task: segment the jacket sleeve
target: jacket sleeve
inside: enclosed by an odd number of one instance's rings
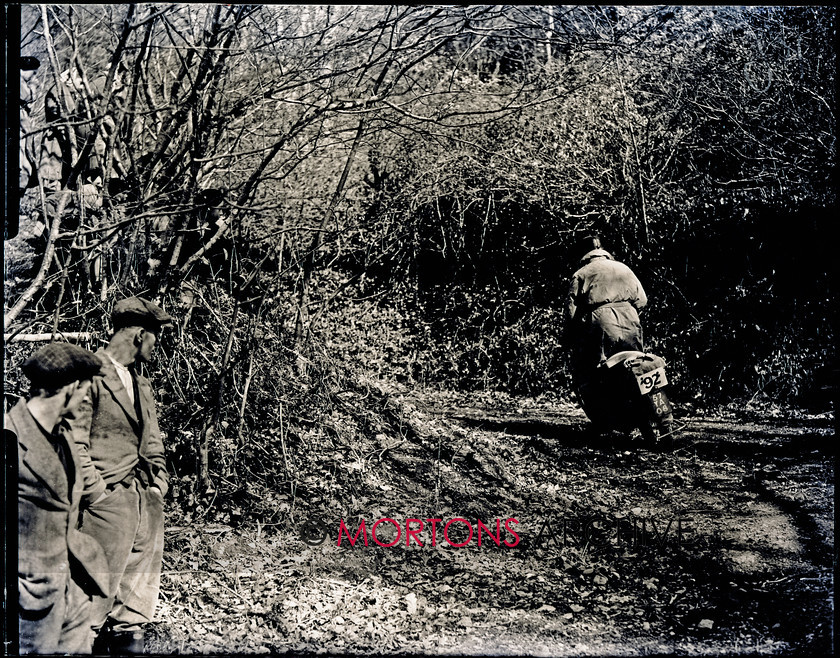
[[[150,430],[149,439],[144,457],[152,464],[156,467],[156,477],[162,473],[168,481],[168,474],[166,470],[166,463],[165,452],[157,419],[156,414],[152,412],[150,423]]]
[[[150,409],[148,420],[148,438],[144,447],[142,457],[152,466],[154,473],[154,486],[158,487],[165,496],[169,486],[169,475],[166,468],[165,448],[162,439],[157,417],[156,403],[150,381],[143,379],[142,384],[143,394]]]
[[[50,489],[44,485],[45,479],[51,479],[43,472],[33,471],[24,459],[19,442],[18,453],[17,499],[18,603],[21,610],[38,613],[49,609],[63,597],[69,572],[68,554],[66,540],[62,533],[67,531],[67,508],[50,493]]]
[[[567,322],[572,322],[575,318],[575,314],[577,310],[577,298],[579,293],[580,283],[578,276],[574,276],[570,284],[567,305],[567,310],[568,314],[567,318]]]
[[[81,475],[84,486],[83,494],[89,500],[96,500],[106,489],[106,483],[99,473],[90,456],[90,436],[94,407],[98,402],[101,383],[94,378],[89,395],[78,407],[74,415],[64,417],[69,429],[68,438],[71,436],[77,451],[81,467]]]
[[[639,310],[645,307],[648,300],[645,292],[640,281],[636,278],[636,292],[635,299],[631,300],[636,309]]]

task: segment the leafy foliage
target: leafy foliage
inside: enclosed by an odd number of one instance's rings
[[[576,266],[572,245],[582,231],[600,230],[613,253],[637,271],[652,301],[643,318],[648,346],[668,360],[676,401],[772,398],[784,402],[806,402],[818,385],[835,340],[826,310],[834,298],[827,235],[836,208],[835,163],[834,13],[821,7],[275,6],[137,4],[94,9],[86,6],[24,6],[23,52],[42,58],[30,120],[38,149],[64,144],[57,167],[42,167],[21,198],[21,234],[5,243],[7,333],[88,332],[92,348],[105,342],[112,302],[129,294],[148,294],[176,313],[180,327],[163,341],[156,371],[173,464],[185,481],[198,476],[202,486],[183,489],[186,502],[206,491],[244,492],[250,480],[296,487],[308,458],[390,425],[383,401],[371,404],[369,379],[392,379],[411,385],[570,395],[563,330],[566,281]],[[11,343],[6,353],[6,390],[20,391],[16,368],[29,348]],[[360,407],[348,410],[337,395],[356,390]],[[68,99],[48,116],[50,90]]]
[[[825,67],[821,49],[830,46],[831,17],[816,9],[732,10],[724,8],[683,8],[666,14],[638,8],[615,11],[601,27],[613,42],[604,51],[586,52],[585,67],[573,57],[554,62],[564,90],[559,99],[519,108],[496,121],[430,139],[428,133],[395,145],[391,163],[399,192],[379,211],[386,226],[406,217],[410,225],[392,260],[413,288],[412,299],[455,365],[438,371],[450,383],[533,391],[527,341],[510,341],[523,317],[510,309],[519,306],[536,332],[533,340],[551,343],[560,336],[560,321],[552,329],[537,321],[547,307],[559,315],[564,303],[564,282],[576,266],[571,248],[581,231],[600,230],[615,253],[638,272],[653,302],[644,319],[649,345],[669,359],[687,395],[701,394],[723,399],[761,391],[789,401],[801,400],[812,391],[808,373],[818,361],[831,359],[825,311],[833,288],[826,238],[836,200],[828,169],[818,163],[834,162],[833,72]],[[781,358],[802,367],[780,368],[770,389],[758,371]],[[562,382],[553,357],[537,382]],[[476,79],[477,90],[491,83]]]

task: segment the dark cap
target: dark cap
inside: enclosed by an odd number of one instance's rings
[[[590,251],[597,249],[603,249],[602,244],[599,236],[595,234],[588,234],[577,241],[576,249],[579,255],[583,255]]]
[[[56,342],[43,347],[27,359],[22,366],[22,370],[33,386],[40,388],[57,389],[75,381],[88,379],[99,373],[101,368],[101,363],[98,357],[90,351],[72,344]]]
[[[24,56],[19,59],[19,68],[24,71],[31,70],[37,70],[40,66],[40,62],[38,58],[30,56]]]
[[[145,328],[151,331],[157,331],[162,327],[173,323],[173,318],[157,305],[141,297],[132,297],[116,302],[112,314],[112,319],[115,329],[127,327],[138,326]]]

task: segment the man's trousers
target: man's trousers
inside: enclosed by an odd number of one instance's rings
[[[111,585],[108,598],[94,601],[90,624],[97,632],[107,622],[113,630],[133,630],[152,620],[159,594],[163,547],[163,499],[159,488],[143,486],[136,478],[128,485],[119,484],[102,499],[87,507],[83,513],[81,531],[95,538],[103,547],[109,567]]]

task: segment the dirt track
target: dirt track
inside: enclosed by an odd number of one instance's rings
[[[180,576],[165,577],[163,619],[155,648],[162,651],[260,653],[325,651],[340,654],[404,653],[493,655],[822,654],[832,653],[834,544],[833,527],[834,430],[829,416],[752,419],[683,416],[684,427],[668,450],[651,451],[621,436],[593,437],[583,416],[573,405],[479,403],[463,397],[407,397],[395,412],[404,430],[400,442],[384,437],[357,473],[351,502],[331,511],[344,519],[412,518],[517,519],[521,541],[516,547],[422,547],[336,546],[338,520],[325,513],[328,541],[311,549],[300,542],[292,525],[271,535],[245,527],[214,534],[193,527],[189,541],[169,542],[169,564],[189,564],[191,547],[211,541],[213,560],[197,566],[203,582]],[[188,601],[202,601],[200,615]]]
[[[585,653],[688,652],[821,652],[829,649],[833,622],[834,490],[834,431],[829,417],[797,417],[742,420],[683,416],[678,420],[682,427],[670,448],[653,452],[623,435],[592,436],[584,416],[573,405],[548,413],[542,409],[489,410],[439,407],[436,412],[481,431],[498,433],[533,454],[537,476],[530,505],[543,505],[579,533],[581,517],[599,520],[603,536],[592,535],[591,558],[609,570],[621,543],[621,519],[633,518],[633,525],[624,520],[624,558],[621,570],[625,575],[650,566],[639,555],[669,548],[679,553],[654,585],[675,593],[655,616],[664,623],[659,634],[640,635],[620,613],[613,617],[619,624],[593,622],[596,633],[584,638]],[[651,521],[653,541],[634,543],[630,527],[638,527],[643,518]],[[667,523],[687,518],[690,529],[678,540],[665,534]],[[554,551],[581,550],[580,542],[555,542]],[[605,648],[604,636],[618,639]],[[551,483],[562,485],[555,492]]]

